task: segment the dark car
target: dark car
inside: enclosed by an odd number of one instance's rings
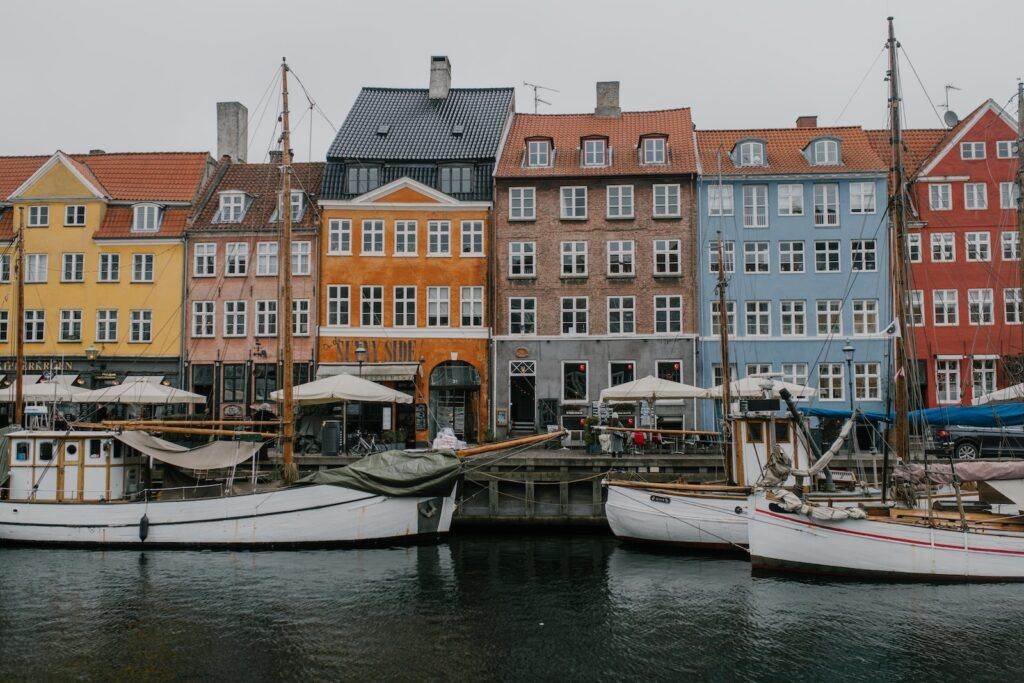
[[[955,458],[967,460],[971,459],[1004,457],[1011,458],[1024,458],[1024,427],[989,428],[962,426],[947,426],[935,429],[933,433],[936,446],[945,453],[951,453]]]

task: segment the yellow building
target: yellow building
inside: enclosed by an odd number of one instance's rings
[[[15,303],[11,264],[17,235],[23,235],[25,353],[28,373],[54,372],[80,375],[79,384],[91,388],[120,382],[126,375],[159,375],[179,386],[182,345],[184,267],[184,229],[198,192],[213,166],[207,153],[104,153],[98,150],[86,155],[67,155],[60,151],[49,157],[0,157],[0,362],[9,382],[13,378],[15,329],[12,325]]]

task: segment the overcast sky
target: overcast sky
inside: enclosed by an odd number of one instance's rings
[[[833,124],[853,95],[839,122],[876,127],[885,126],[885,16],[895,14],[899,39],[927,89],[927,98],[906,60],[902,70],[910,125],[937,125],[931,102],[941,106],[946,82],[963,89],[950,95],[951,107],[963,116],[986,97],[1007,103],[1024,68],[1020,29],[1024,22],[1024,1],[792,0],[715,2],[471,0],[396,2],[389,0],[215,0],[54,2],[43,0],[4,0],[0,63],[5,66],[0,111],[0,155],[82,151],[215,150],[215,102],[238,99],[254,111],[284,55],[329,119],[338,126],[362,85],[426,87],[430,54],[447,54],[453,63],[453,86],[517,86],[517,110],[532,111],[532,95],[524,80],[554,88],[540,112],[591,111],[596,80],[620,80],[623,110],[691,106],[699,128],[788,126],[801,114],[819,114],[819,124]],[[304,99],[300,93],[293,104],[297,159],[313,158],[321,160],[334,132],[319,114],[303,116]],[[272,112],[259,127],[253,120],[250,162],[263,158],[270,142]]]

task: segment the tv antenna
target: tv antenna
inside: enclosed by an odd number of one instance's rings
[[[551,105],[551,102],[543,99],[539,96],[539,91],[545,91],[559,93],[560,91],[556,89],[540,85],[523,81],[523,85],[533,89],[534,113],[538,113],[538,105],[540,104]]]
[[[950,91],[961,91],[962,89],[948,82],[944,87],[945,93],[943,107],[945,111],[943,118],[944,123],[950,128],[955,127],[959,122],[959,118],[955,112],[954,113],[950,107],[949,101]]]

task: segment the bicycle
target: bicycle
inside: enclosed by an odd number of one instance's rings
[[[357,430],[350,436],[350,441],[354,440],[356,442],[349,447],[349,453],[358,456],[363,456],[378,452],[382,452],[386,450],[386,445],[377,443],[377,438],[375,434],[366,434]]]

